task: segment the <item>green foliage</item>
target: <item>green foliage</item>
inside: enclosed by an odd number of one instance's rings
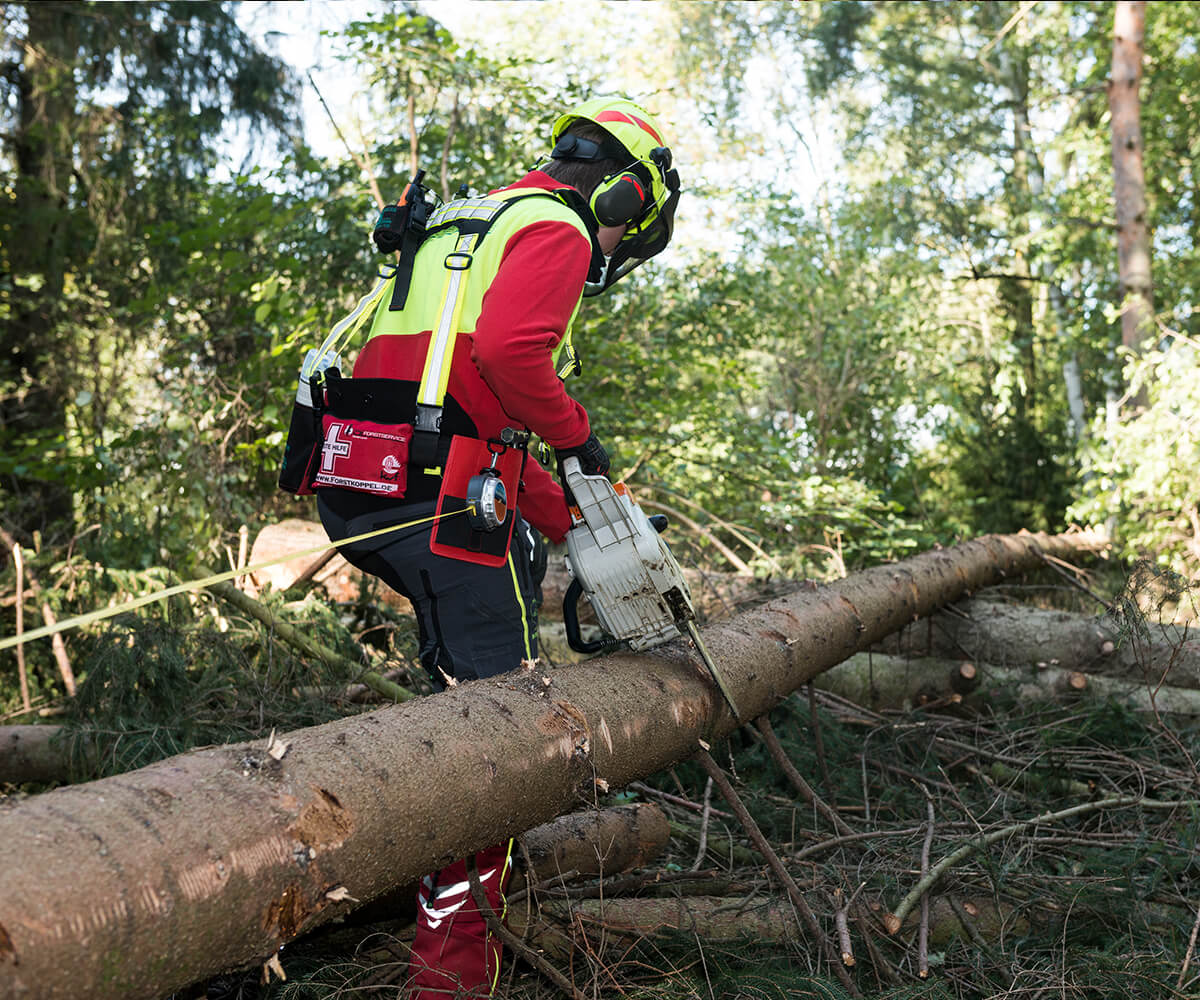
[[[1154,559],[1161,567],[1190,578],[1200,577],[1200,485],[1194,472],[1200,463],[1200,429],[1196,426],[1200,407],[1200,358],[1193,342],[1177,337],[1174,342],[1130,361],[1125,374],[1132,393],[1144,386],[1150,403],[1144,412],[1125,415],[1115,425],[1095,424],[1092,450],[1081,496],[1072,509],[1072,517],[1111,524],[1115,540],[1123,556]]]
[[[132,5],[59,3],[22,5],[5,42],[13,51],[13,71],[1,79],[10,153],[3,166],[10,197],[0,201],[0,270],[15,279],[0,286],[0,309],[9,319],[0,333],[0,425],[7,433],[0,475],[18,500],[9,510],[12,526],[69,532],[73,491],[88,491],[110,479],[103,452],[114,432],[126,428],[129,403],[142,390],[150,365],[161,360],[158,346],[183,320],[200,320],[189,288],[181,288],[192,252],[185,242],[194,218],[203,215],[209,173],[218,161],[218,143],[228,126],[249,121],[260,136],[281,135],[295,123],[288,106],[292,76],[280,62],[258,51],[238,29],[230,4],[151,3]],[[188,368],[204,361],[188,355]]]
[[[255,624],[249,631],[239,623],[222,631],[214,624],[195,624],[129,615],[118,619],[88,640],[80,667],[84,680],[69,707],[69,725],[96,750],[99,774],[120,774],[195,747],[264,738],[273,730],[283,731],[317,725],[359,710],[340,701],[336,691],[355,680],[323,664],[302,661]],[[349,650],[354,646],[328,604],[311,596],[299,604],[286,606],[287,617],[327,646]],[[279,614],[286,609],[278,598],[269,602]]]
[[[550,93],[531,79],[532,60],[462,45],[432,17],[399,8],[371,20],[350,23],[343,34],[345,56],[362,68],[369,86],[365,94],[374,131],[372,161],[380,166],[376,175],[383,192],[399,192],[416,167],[427,168],[431,184],[447,201],[463,183],[474,193],[505,185],[521,173],[533,157],[547,152],[547,109],[578,95]]]
[[[578,332],[587,370],[576,391],[646,496],[686,509],[755,569],[825,575],[980,531],[1062,527],[1081,487],[1060,370],[1077,361],[1087,407],[1100,407],[1112,381],[1112,246],[1095,206],[1105,204],[1107,16],[1094,5],[1066,4],[1019,13],[1016,4],[684,5],[670,12],[681,32],[681,81],[726,139],[725,156],[748,162],[765,123],[740,75],[743,62],[794,58],[804,68],[787,83],[843,130],[846,170],[809,208],[797,208],[796,177],[776,170],[780,189],[755,191],[686,162],[681,245],[711,205],[737,203],[741,228],[719,250],[686,252],[682,245],[583,310]],[[30,419],[8,421],[0,471],[10,483],[58,484],[73,496],[72,528],[103,520],[107,530],[86,543],[89,556],[129,567],[210,559],[240,523],[256,524],[293,508],[272,490],[298,360],[366,286],[373,265],[366,237],[374,213],[355,163],[327,164],[294,147],[278,167],[217,181],[211,173],[221,122],[239,117],[287,131],[291,82],[280,65],[250,48],[223,5],[145,4],[136,9],[64,5],[55,57],[78,64],[77,85],[49,109],[76,123],[71,135],[24,136],[43,164],[73,162],[81,182],[60,201],[41,199],[40,232],[72,219],[71,246],[50,239],[42,256],[9,261],[16,280],[0,289],[0,310],[21,318],[34,302],[54,301],[36,358],[18,358],[5,389]],[[369,159],[383,194],[395,193],[418,160],[447,196],[464,180],[476,190],[510,180],[543,148],[546,114],[598,84],[572,69],[568,85],[504,44],[475,49],[427,14],[407,5],[349,25],[339,36],[343,57],[362,68]],[[1145,94],[1151,203],[1168,256],[1156,261],[1156,279],[1185,331],[1194,269],[1186,183],[1194,125],[1189,104],[1171,99],[1194,79],[1194,27],[1177,4],[1151,14]],[[1129,550],[1176,551],[1188,526],[1187,456],[1165,475],[1170,436],[1148,434],[1163,456],[1131,466],[1144,449],[1106,441],[1076,516],[1097,517],[1114,499],[1131,512]],[[14,34],[50,29],[47,12],[9,8]],[[683,545],[698,562],[724,559],[707,535],[691,531]],[[35,200],[11,198],[0,210],[9,235]],[[203,42],[212,65],[195,60],[182,39]],[[32,510],[40,493],[25,490],[12,510]],[[37,176],[15,173],[17,184],[34,193]],[[680,130],[680,155],[700,139]],[[204,112],[182,118],[187,100]]]
[[[901,449],[907,480],[885,493],[947,538],[987,531],[1062,527],[1078,490],[1080,440],[1068,431],[1063,372],[1077,365],[1085,408],[1097,413],[1120,376],[1114,360],[1114,246],[1100,207],[1111,203],[1107,107],[1103,89],[1111,57],[1111,7],[1070,3],[1030,11],[1017,4],[865,3],[762,7],[728,5],[710,21],[693,9],[681,15],[692,42],[690,83],[741,125],[757,101],[742,85],[743,66],[756,59],[804,67],[809,91],[789,90],[793,102],[818,101],[845,132],[836,200],[880,208],[855,230],[870,270],[886,259],[906,260],[928,280],[897,295],[879,311],[915,328],[916,384],[917,414],[937,415],[924,442]],[[1196,125],[1193,103],[1179,99],[1195,80],[1195,24],[1180,3],[1154,6],[1147,19],[1147,60],[1142,92],[1155,257],[1154,276],[1165,311],[1190,332],[1194,317],[1195,227],[1185,180],[1195,168],[1189,142]],[[910,393],[873,372],[870,382],[887,402],[876,414],[904,413]],[[839,402],[852,399],[831,371],[803,390],[807,402],[820,403],[822,388]],[[854,329],[852,313],[844,333],[858,359],[873,347],[870,327]],[[1169,479],[1160,493],[1173,512],[1192,510],[1186,490]],[[831,267],[819,272],[818,288],[833,292],[859,275]],[[772,260],[763,275],[778,276],[783,288],[809,290],[790,269]],[[762,224],[768,232],[788,230],[790,220],[776,206]],[[884,455],[853,470],[860,477],[890,466]]]

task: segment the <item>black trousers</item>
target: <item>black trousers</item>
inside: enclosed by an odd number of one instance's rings
[[[491,676],[518,668],[522,660],[537,658],[537,609],[541,599],[540,584],[546,568],[542,537],[514,512],[517,519],[506,564],[494,568],[433,554],[429,548],[432,521],[337,548],[352,565],[380,579],[412,602],[418,625],[421,661],[439,691],[452,679],[462,681]],[[388,526],[432,517],[436,501],[403,504],[344,490],[324,489],[317,492],[319,516],[332,542]]]

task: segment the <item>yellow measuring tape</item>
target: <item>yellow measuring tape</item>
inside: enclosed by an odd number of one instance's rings
[[[0,639],[0,650],[100,621],[169,597],[202,589],[213,584],[250,574],[264,568],[327,551],[335,543],[328,543],[301,550],[248,566],[162,589],[115,606],[77,616],[15,636]],[[374,530],[338,541],[335,545],[353,544],[399,530],[467,512],[473,507],[460,509]]]

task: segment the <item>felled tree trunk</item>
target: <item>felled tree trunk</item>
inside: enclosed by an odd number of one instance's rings
[[[570,872],[601,875],[624,871],[644,866],[664,851],[670,838],[670,824],[662,810],[651,803],[639,803],[599,810],[586,810],[561,817],[527,832],[520,838],[536,879],[547,879]]]
[[[922,705],[955,703],[969,709],[984,709],[996,703],[996,696],[1005,691],[1020,701],[1069,701],[1085,695],[1115,701],[1136,711],[1183,717],[1200,717],[1200,690],[1166,685],[1149,685],[1141,680],[1086,673],[1048,664],[1005,667],[971,661],[933,658],[908,658],[878,654],[859,653],[816,678],[813,685],[875,710],[903,710]]]
[[[525,889],[543,884],[561,884],[569,877],[610,876],[649,865],[665,851],[670,841],[671,826],[661,808],[651,803],[634,803],[597,809],[591,808],[561,816],[522,834],[514,850],[517,861],[506,893],[510,899]],[[396,888],[359,910],[354,917],[382,920],[404,919],[415,920],[417,883],[410,883]]]
[[[251,574],[246,589],[255,594],[269,588],[276,591],[286,590],[310,569],[328,556],[328,537],[321,523],[298,518],[288,518],[264,528],[255,539],[249,557],[250,566],[280,558],[290,553],[301,552],[306,553],[291,560],[262,568]],[[326,590],[332,600],[342,602],[356,601],[362,593],[362,574],[339,555],[334,554],[312,575],[312,579]],[[403,612],[411,612],[408,601],[385,586],[378,585],[379,597]]]
[[[7,997],[152,999],[218,972],[275,956],[280,945],[351,907],[467,854],[538,825],[595,797],[604,787],[619,788],[694,755],[698,739],[713,742],[737,726],[691,648],[677,641],[649,654],[614,654],[551,672],[527,669],[275,739],[190,752],[124,775],[31,797],[0,812],[0,994]],[[704,637],[747,719],[757,717],[810,678],[913,620],[965,594],[1040,565],[1042,552],[1065,558],[1103,544],[1094,534],[991,536],[804,590],[705,630]]]
[[[958,659],[1018,668],[1055,667],[1092,674],[1098,673],[1135,682],[1161,682],[1180,687],[1200,688],[1200,641],[1156,632],[1149,643],[1142,638],[1122,639],[1111,619],[1013,605],[978,598],[911,625],[878,644],[879,651],[912,657],[928,656]]]
[[[94,749],[90,740],[84,736],[72,746],[69,734],[59,725],[10,725],[0,727],[0,782],[21,783],[46,783],[67,780],[76,772],[93,773]]]
[[[527,923],[518,911],[513,930],[529,933],[530,943],[554,956],[565,959],[582,943],[576,939],[582,935],[592,938],[591,949],[613,947],[623,954],[630,946],[648,937],[677,936],[680,931],[700,937],[706,944],[748,942],[757,945],[805,941],[804,931],[790,902],[781,895],[765,897],[760,892],[746,898],[710,896],[553,900],[541,902],[536,920]],[[1051,924],[1056,915],[1041,908],[1027,907],[1023,913],[1011,905],[980,896],[936,896],[930,909],[929,944],[941,949],[956,938],[993,941],[1002,933],[1027,933],[1030,927],[1029,914],[1034,913],[1040,925]],[[904,930],[914,931],[920,917],[914,913]],[[815,899],[825,898],[826,893],[813,893]]]

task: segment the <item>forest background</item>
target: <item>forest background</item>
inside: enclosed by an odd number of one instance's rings
[[[419,165],[446,199],[464,182],[476,193],[508,182],[546,153],[549,122],[570,103],[614,90],[637,98],[666,121],[685,188],[671,250],[583,308],[576,330],[584,371],[570,386],[638,495],[687,515],[672,542],[692,566],[822,579],[984,533],[1104,525],[1119,564],[1142,559],[1185,582],[1200,577],[1200,345],[1197,154],[1200,150],[1200,17],[1188,2],[1147,6],[1140,104],[1150,276],[1134,287],[1119,276],[1110,92],[1115,4],[1089,2],[714,4],[104,4],[44,2],[0,4],[4,35],[0,225],[0,525],[5,533],[3,634],[14,634],[18,578],[42,581],[39,597],[59,619],[232,564],[242,534],[313,510],[274,488],[300,359],[366,290],[380,261],[369,241],[380,198],[393,200]],[[26,692],[5,652],[0,707],[12,717],[62,696],[62,679],[49,643],[25,648]],[[323,11],[318,65],[285,60],[280,25]],[[101,629],[65,637],[82,682],[111,649]],[[1121,314],[1130,290],[1144,309],[1131,337]],[[200,729],[146,753],[172,751],[213,737]],[[313,117],[315,88],[330,99],[333,126]],[[305,122],[332,138],[315,152]]]
[[[199,561],[220,562],[239,529],[310,510],[273,489],[299,358],[362,294],[379,262],[368,239],[377,211],[372,191],[391,199],[420,164],[444,193],[502,185],[545,153],[547,121],[570,102],[613,88],[634,94],[666,120],[687,187],[671,252],[584,309],[577,331],[586,366],[572,386],[626,475],[650,494],[740,526],[754,545],[734,544],[753,567],[820,576],[983,532],[1107,522],[1123,555],[1148,555],[1191,577],[1200,558],[1195,377],[1197,20],[1188,4],[1158,3],[1149,11],[1141,105],[1145,141],[1146,221],[1153,240],[1153,323],[1133,351],[1122,347],[1107,82],[1112,56],[1112,3],[585,5],[601,55],[576,42],[580,20],[563,5],[485,5],[463,21],[461,38],[413,8],[381,6],[324,40],[330,72],[360,80],[354,101],[339,103],[342,156],[316,158],[304,140],[298,100],[310,81],[246,35],[249,11],[223,6],[4,4],[7,55],[4,171],[0,458],[6,528],[39,552],[72,552],[104,566],[189,573]],[[1136,386],[1147,411],[1121,406]]]

